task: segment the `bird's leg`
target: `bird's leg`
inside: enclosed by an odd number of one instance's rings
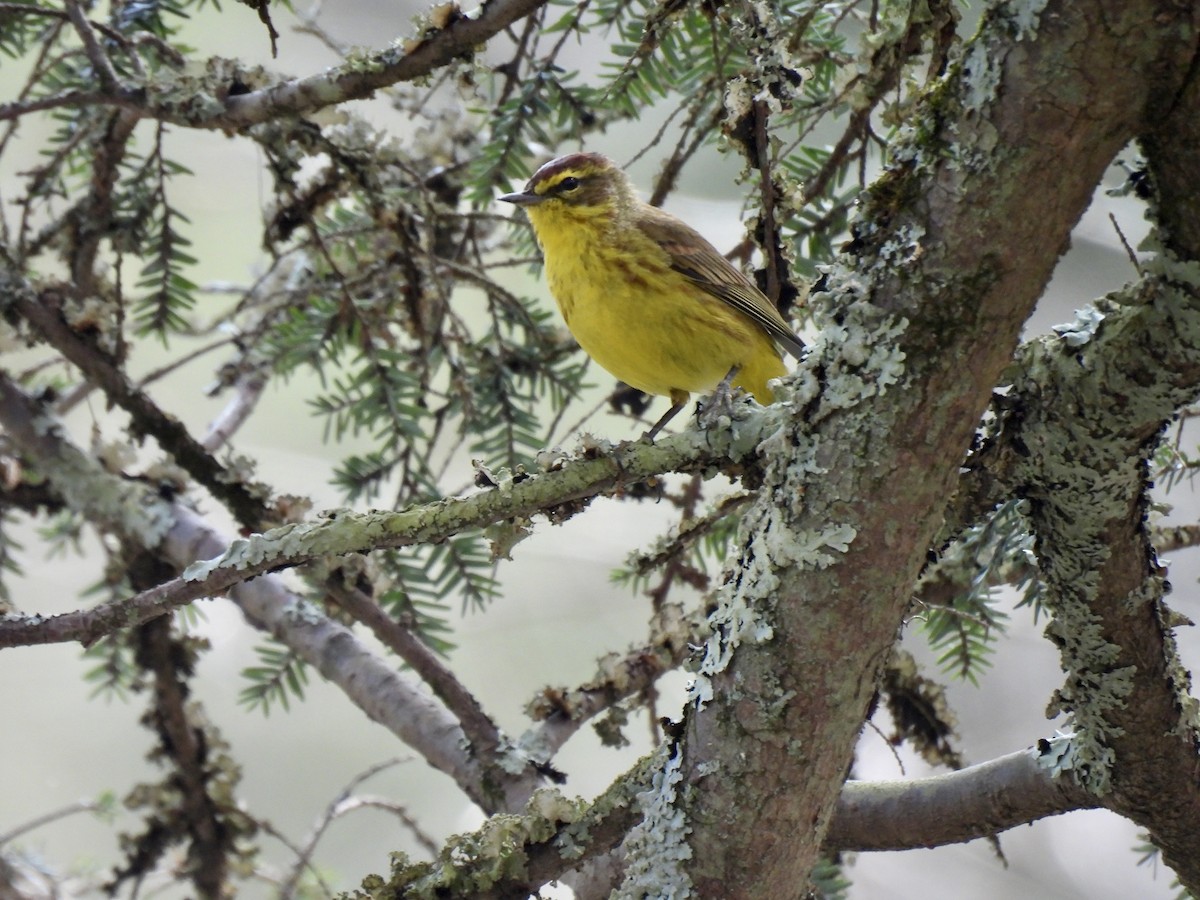
[[[731,384],[741,367],[735,364],[703,403],[698,418],[699,424],[706,429],[716,422],[721,415],[732,416],[733,410],[734,389]]]
[[[672,405],[666,412],[644,435],[644,439],[652,441],[659,433],[687,404],[689,397],[688,392],[677,389],[673,389],[670,395]]]

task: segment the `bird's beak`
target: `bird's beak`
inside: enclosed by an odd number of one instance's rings
[[[536,205],[542,202],[547,198],[543,195],[539,195],[529,191],[523,191],[503,195],[498,198],[500,201],[512,203],[516,205],[525,207]]]

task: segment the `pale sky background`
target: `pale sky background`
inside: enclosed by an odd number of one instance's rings
[[[556,529],[542,523],[501,570],[503,593],[489,610],[457,620],[453,666],[510,734],[524,731],[523,705],[543,685],[574,685],[594,673],[594,659],[642,639],[650,604],[608,580],[629,553],[648,546],[672,518],[666,507],[599,501],[585,514]],[[212,650],[204,655],[193,687],[246,769],[240,791],[248,808],[300,842],[328,803],[358,772],[394,756],[414,757],[359,789],[404,803],[435,838],[477,826],[480,816],[445,777],[431,770],[313,674],[306,701],[264,717],[236,704],[259,639],[229,603],[203,603]],[[152,736],[136,724],[146,700],[89,701],[90,687],[81,677],[88,665],[74,645],[15,649],[0,653],[0,834],[54,808],[110,790],[122,798],[137,782],[158,780],[163,773],[142,760]],[[929,851],[862,855],[849,871],[852,898],[1047,898],[1170,898],[1170,873],[1135,867],[1136,827],[1101,811],[1039,822],[1002,835],[1007,869],[984,842]],[[261,212],[270,188],[261,156],[248,141],[213,134],[176,132],[176,151],[197,173],[173,186],[177,204],[192,217],[198,282],[248,282],[260,260]],[[1025,610],[1011,610],[1012,630],[979,688],[951,682],[950,697],[960,719],[960,747],[972,763],[1016,750],[1054,733],[1042,710],[1061,678],[1055,653]],[[321,444],[321,425],[295,399],[301,392],[273,383],[256,417],[235,437],[235,448],[261,460],[262,476],[279,491],[309,495],[317,510],[340,505],[327,477],[338,450]],[[1111,210],[1134,242],[1144,230],[1139,209],[1129,200],[1100,196],[1081,224],[1047,298],[1029,324],[1030,335],[1073,317],[1073,310],[1133,276],[1107,217]],[[336,61],[316,42],[282,27],[281,58],[272,62],[266,38],[248,9],[229,3],[223,15],[200,14],[189,27],[188,40],[203,50],[301,76]],[[389,850],[418,850],[390,815],[367,810],[335,822],[315,854],[335,888],[350,889],[367,873],[386,871]],[[740,239],[738,165],[714,155],[692,169],[668,207],[691,222],[723,250]],[[35,831],[19,843],[57,868],[109,868],[117,858],[112,827],[78,815]],[[23,611],[49,613],[75,608],[95,573],[72,560],[43,562],[36,534],[25,532],[27,578],[16,585],[15,600]],[[650,747],[644,717],[626,729],[636,746],[618,752],[605,750],[586,728],[555,761],[570,777],[565,791],[592,797]],[[371,48],[410,32],[411,8],[390,3],[346,0],[325,21],[342,41]],[[199,434],[225,401],[203,397],[216,356],[157,385],[153,395]],[[893,751],[876,732],[864,732],[855,769],[861,778],[900,777]],[[595,137],[587,146],[625,161],[657,123],[647,121]],[[1188,552],[1171,569],[1175,606],[1186,614],[1194,606],[1197,560]],[[115,436],[100,400],[96,397],[68,420],[76,440],[86,444],[93,424]],[[665,680],[659,712],[677,717],[684,680],[677,675]],[[382,100],[357,105],[380,127],[407,129]],[[1179,521],[1195,521],[1195,493],[1187,485],[1173,495]],[[267,837],[263,860],[280,867],[290,864],[288,853]],[[630,171],[646,191],[657,161],[653,154]],[[1200,657],[1194,629],[1178,635],[1188,664]],[[613,439],[629,436],[622,424],[599,420],[592,429]],[[514,273],[514,285],[549,299],[533,275]],[[910,777],[929,771],[909,753],[900,754]],[[0,187],[8,186],[20,166],[9,160],[0,171]],[[467,483],[472,475],[465,459],[451,480]],[[148,372],[162,357],[150,354],[133,369]],[[137,818],[121,812],[121,827],[137,830]],[[612,384],[595,369],[598,396]],[[0,71],[0,99],[11,89]],[[906,644],[925,659],[919,640]]]

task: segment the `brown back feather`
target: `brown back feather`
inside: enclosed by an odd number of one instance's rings
[[[672,267],[705,291],[747,316],[758,325],[776,342],[799,360],[804,352],[805,345],[789,326],[772,302],[738,269],[733,265],[696,231],[669,214],[650,206],[643,206],[637,221],[638,227],[668,254]]]

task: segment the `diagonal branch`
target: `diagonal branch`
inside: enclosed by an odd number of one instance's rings
[[[490,763],[498,759],[501,748],[502,736],[494,721],[487,715],[478,701],[462,683],[413,632],[387,614],[374,600],[356,588],[343,584],[340,580],[330,579],[325,585],[332,599],[355,620],[366,625],[379,640],[391,649],[417,673],[456,717],[471,744],[471,752],[483,761]]]
[[[47,289],[37,297],[25,286],[10,285],[7,303],[33,326],[45,339],[83,372],[87,379],[100,387],[111,401],[129,413],[132,419],[131,430],[134,435],[150,435],[193,477],[215,497],[225,503],[240,523],[249,528],[262,528],[267,524],[262,500],[248,486],[225,469],[200,442],[196,441],[179,420],[164,412],[144,393],[132,385],[117,365],[98,349],[77,335],[64,320],[61,313],[61,293]]]
[[[66,13],[81,41],[88,58],[91,63],[101,87],[107,92],[115,92],[119,87],[119,78],[97,36],[95,29],[88,19],[78,0],[65,0]]]

